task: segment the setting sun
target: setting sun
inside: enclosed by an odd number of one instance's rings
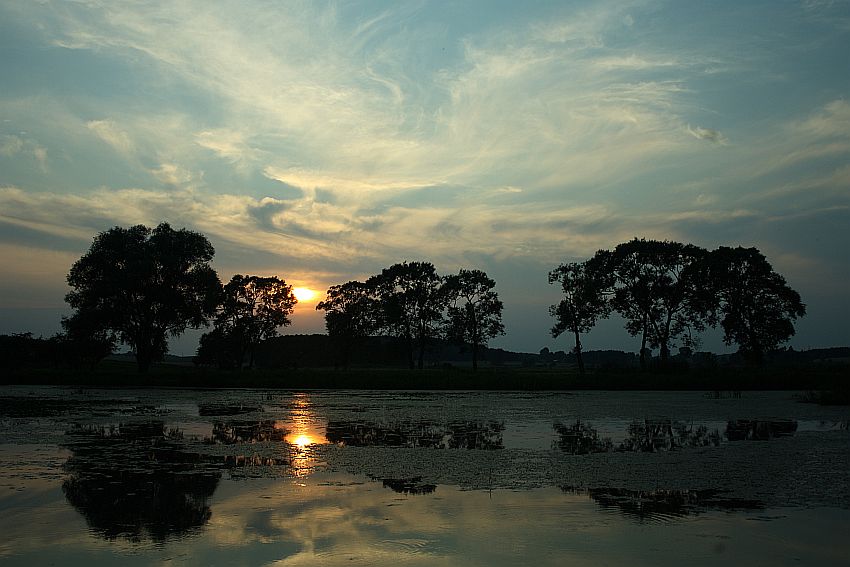
[[[318,294],[316,291],[306,287],[296,287],[292,289],[296,299],[300,302],[308,302],[316,298]]]

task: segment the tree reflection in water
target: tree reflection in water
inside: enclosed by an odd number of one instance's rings
[[[437,488],[435,484],[423,483],[421,476],[407,478],[387,478],[381,479],[384,487],[389,488],[395,492],[402,494],[421,495],[434,493]]]
[[[74,453],[63,466],[69,477],[63,482],[62,489],[69,503],[82,514],[93,531],[109,540],[122,536],[134,541],[148,540],[163,541],[172,536],[182,536],[198,530],[210,519],[211,512],[207,502],[217,488],[221,473],[200,463],[201,457],[180,451],[178,444],[182,436],[178,430],[167,430],[162,422],[148,422],[106,427],[78,427],[69,432],[67,447]]]
[[[698,490],[668,490],[660,489],[647,491],[611,488],[607,487],[582,489],[568,486],[560,486],[563,492],[588,496],[603,508],[616,510],[625,516],[641,522],[649,520],[668,520],[697,514],[712,510],[757,510],[763,508],[763,504],[756,500],[725,497],[723,491],[714,489]]]
[[[667,451],[679,448],[693,447],[720,446],[721,436],[717,429],[709,431],[707,427],[703,425],[694,426],[682,421],[674,421],[669,419],[651,420],[647,419],[642,421],[634,420],[628,428],[628,436],[617,450],[624,451],[649,452]]]
[[[576,420],[574,424],[566,425],[559,423],[552,425],[559,437],[555,443],[557,448],[566,453],[575,455],[606,452],[613,448],[613,444],[610,438],[600,438],[598,432],[589,424]]]
[[[776,437],[781,437],[793,435],[796,431],[798,426],[797,422],[793,420],[750,420],[741,419],[728,421],[725,434],[730,441],[749,440],[767,440]]]
[[[259,421],[215,422],[213,425],[212,436],[204,440],[210,444],[217,444],[230,445],[242,443],[275,442],[283,442],[289,434],[289,430],[279,422],[274,420]]]
[[[371,446],[416,448],[496,450],[504,447],[503,442],[504,422],[490,421],[456,421],[445,423],[424,420],[422,421],[403,421],[391,423],[381,423],[362,421],[330,421],[327,426],[327,438],[329,442],[342,446],[367,447]]]
[[[798,425],[795,420],[736,420],[728,421],[724,432],[684,421],[665,419],[632,420],[628,427],[625,439],[616,445],[608,438],[601,438],[592,424],[578,420],[568,425],[557,422],[552,425],[559,438],[554,443],[555,447],[568,454],[579,455],[612,451],[629,452],[662,452],[684,448],[707,447],[719,447],[725,438],[730,442],[746,440],[766,440],[776,437],[790,436],[796,432]]]

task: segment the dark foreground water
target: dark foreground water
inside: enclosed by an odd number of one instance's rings
[[[208,565],[850,565],[850,410],[796,403],[791,392],[743,393],[740,397],[686,392],[472,393],[125,390],[0,387],[0,564],[38,565],[186,563]]]

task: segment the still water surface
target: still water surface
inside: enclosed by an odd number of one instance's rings
[[[3,387],[0,396],[0,564],[36,565],[185,563],[207,565],[850,565],[850,410],[797,403],[790,392],[744,392],[740,398],[692,392],[497,393],[493,392],[320,392],[61,389],[48,387]]]

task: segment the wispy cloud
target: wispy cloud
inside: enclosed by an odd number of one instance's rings
[[[697,127],[692,127],[688,124],[687,129],[688,133],[694,137],[701,140],[705,140],[716,144],[723,145],[727,143],[725,136],[720,132],[718,130],[696,126]]]
[[[87,73],[62,75],[63,91],[36,72],[16,90],[0,95],[0,158],[3,162],[0,223],[86,243],[92,234],[116,224],[171,222],[201,230],[218,244],[223,262],[307,274],[356,274],[413,256],[457,266],[469,261],[547,265],[563,257],[578,258],[637,235],[770,246],[778,237],[764,228],[768,218],[789,220],[795,211],[846,205],[847,161],[850,156],[850,104],[838,95],[847,88],[833,48],[849,43],[845,30],[829,21],[847,11],[837,3],[809,2],[802,7],[776,6],[765,19],[763,5],[740,3],[721,11],[698,5],[650,0],[554,3],[502,8],[472,5],[264,2],[216,5],[191,0],[177,3],[46,2],[5,4],[0,11],[49,58],[59,53]]]
[[[48,153],[46,148],[33,140],[23,138],[17,135],[4,135],[0,137],[0,156],[11,158],[20,155],[30,156],[37,162],[39,169],[43,172],[47,172]]]
[[[133,154],[135,147],[128,133],[122,129],[112,120],[92,120],[85,125],[102,140],[120,153],[127,155]]]

